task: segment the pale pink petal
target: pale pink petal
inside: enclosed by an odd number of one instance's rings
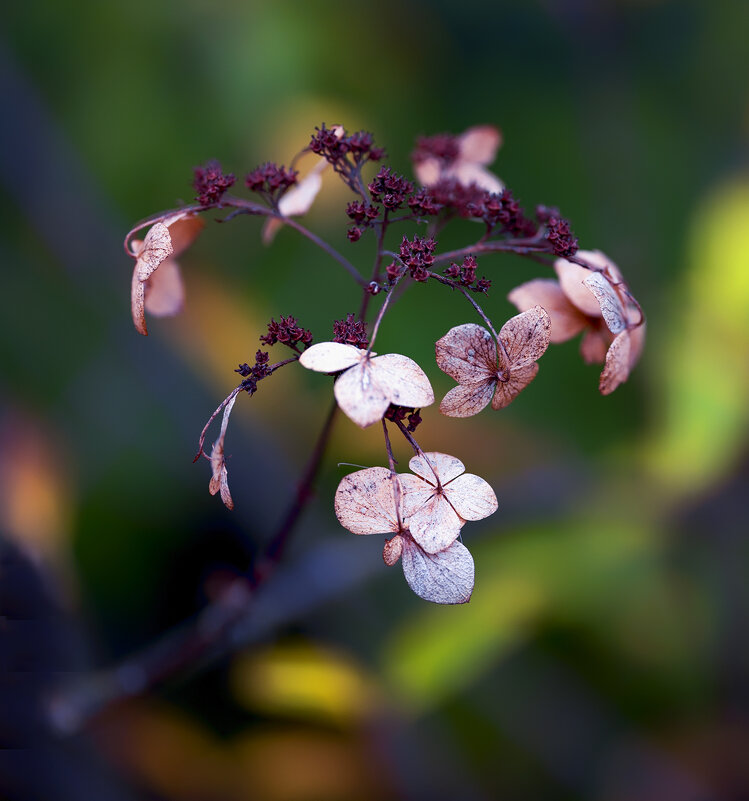
[[[328,165],[327,161],[320,159],[313,169],[295,185],[288,189],[280,199],[278,208],[280,213],[285,216],[299,216],[307,214],[322,186],[322,173]]]
[[[492,488],[484,479],[472,474],[463,474],[451,481],[445,488],[445,492],[451,504],[460,517],[466,520],[478,520],[483,519],[494,513],[498,507],[498,501]]]
[[[538,278],[523,284],[513,289],[508,295],[508,300],[512,303],[522,312],[528,310],[536,305],[543,307],[551,318],[550,342],[555,344],[567,341],[582,331],[588,323],[588,318],[568,300],[559,283],[552,279]]]
[[[388,469],[381,467],[373,467],[351,473],[343,478],[339,484],[335,494],[334,506],[336,515],[341,525],[353,533],[360,535],[391,533],[399,530],[395,498],[400,489],[394,482],[399,481]]]
[[[443,486],[465,472],[465,466],[460,460],[453,456],[438,452],[426,452],[424,456],[416,455],[409,462],[409,469],[414,473],[430,483],[435,484],[435,473]]]
[[[580,349],[583,359],[586,364],[601,363],[605,361],[606,355],[610,342],[610,336],[605,328],[596,326],[587,330],[581,341]]]
[[[470,162],[459,161],[447,170],[447,176],[455,179],[463,186],[468,186],[475,185],[488,192],[498,194],[504,189],[504,185],[498,177],[480,165]]]
[[[397,534],[391,539],[386,541],[383,550],[383,560],[387,566],[394,566],[400,558],[403,552],[405,538],[398,534]]]
[[[365,357],[365,351],[348,344],[333,342],[323,342],[311,346],[302,353],[299,361],[305,368],[324,373],[335,373],[348,368],[362,361]]]
[[[413,492],[409,489],[408,481],[402,483],[404,490],[404,520],[413,538],[427,553],[435,553],[445,549],[459,536],[461,528],[465,521],[461,519],[444,496],[437,493],[433,487],[428,487],[431,493],[424,498],[425,493],[423,489]],[[406,475],[401,478],[414,482],[421,480]],[[420,482],[422,486],[426,486],[424,482]]]
[[[131,290],[131,308],[132,318],[137,331],[147,337],[148,333],[145,318],[145,287],[143,282],[139,280],[137,266],[132,275]]]
[[[447,416],[459,418],[469,417],[479,413],[489,404],[493,397],[496,381],[495,377],[479,382],[473,383],[459,384],[448,392],[440,403],[440,412]]]
[[[414,172],[419,183],[423,186],[428,187],[438,182],[441,176],[441,165],[439,160],[435,158],[428,158],[414,164]]]
[[[629,330],[630,342],[629,370],[633,369],[639,360],[644,346],[645,335],[646,331],[646,325],[643,321],[639,326]]]
[[[173,256],[177,257],[189,247],[201,232],[204,227],[204,222],[202,218],[195,214],[189,213],[182,213],[166,219],[164,223],[169,229],[173,250]]]
[[[278,217],[267,217],[263,225],[261,233],[261,237],[263,244],[267,246],[272,243],[277,233],[283,226],[283,223]]]
[[[373,373],[371,360],[367,360],[345,371],[336,381],[334,387],[334,393],[339,406],[344,413],[360,427],[364,428],[380,420],[391,403],[390,395],[383,387],[378,384]]]
[[[481,125],[469,128],[458,137],[459,153],[459,158],[465,161],[483,165],[491,164],[495,160],[497,151],[501,144],[502,139],[500,130],[493,125]]]
[[[209,491],[211,495],[219,494],[226,507],[231,511],[235,506],[229,490],[228,481],[228,471],[226,465],[224,451],[225,436],[230,416],[239,393],[233,395],[224,408],[221,428],[219,435],[213,446],[211,455],[212,477],[209,483]]]
[[[629,332],[625,330],[615,338],[607,352],[605,365],[600,377],[599,388],[601,394],[606,395],[611,393],[628,378],[630,358],[630,337]]]
[[[384,391],[391,403],[402,406],[416,408],[426,407],[434,402],[434,394],[428,378],[424,372],[414,360],[399,354],[386,354],[370,360],[372,378]]]
[[[172,257],[162,263],[159,268],[143,283],[145,288],[145,308],[151,314],[158,317],[176,315],[183,307],[185,295],[183,282],[178,264]]]
[[[585,250],[579,250],[576,255],[580,259],[591,265],[596,270],[602,271],[615,283],[623,281],[623,277],[617,265],[600,250],[589,251]]]
[[[625,312],[619,296],[609,281],[599,272],[588,274],[583,283],[594,296],[599,305],[601,314],[607,326],[612,333],[617,334],[626,328]]]
[[[158,267],[164,260],[173,254],[173,247],[169,228],[163,222],[157,222],[147,232],[136,262],[136,273],[138,280],[145,281]]]
[[[505,382],[497,381],[496,389],[492,403],[492,408],[496,410],[507,406],[535,377],[539,369],[537,363],[533,362],[531,364],[518,368],[511,368],[509,380]]]
[[[427,554],[415,543],[405,538],[402,560],[404,576],[409,586],[415,594],[425,600],[441,604],[461,604],[469,601],[473,590],[475,575],[474,561],[470,553],[460,542],[455,542],[446,550],[436,554]]]
[[[497,364],[497,355],[496,344],[488,330],[477,324],[465,324],[452,328],[435,343],[435,354],[438,367],[444,372],[460,383],[476,383],[491,378],[496,374]]]
[[[590,275],[592,271],[564,259],[559,259],[553,264],[563,291],[572,304],[585,314],[591,317],[601,317],[600,307],[596,299],[582,282]]]
[[[504,345],[511,364],[503,367],[511,366],[515,368],[523,367],[538,360],[548,348],[550,340],[551,319],[549,315],[542,307],[537,305],[507,321],[500,330],[499,337]],[[503,362],[503,354],[500,349],[500,362]]]

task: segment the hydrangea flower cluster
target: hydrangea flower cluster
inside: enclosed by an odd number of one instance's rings
[[[452,327],[435,342],[435,366],[457,382],[438,403],[441,414],[460,418],[507,407],[534,379],[548,347],[582,334],[581,350],[584,361],[604,363],[598,387],[605,396],[626,381],[644,348],[645,317],[616,264],[598,250],[580,250],[571,225],[556,208],[539,205],[530,216],[490,169],[502,141],[499,129],[485,124],[460,133],[419,138],[412,157],[415,182],[387,166],[371,167],[386,156],[369,132],[347,133],[343,126],[322,124],[291,162],[291,169],[268,162],[250,171],[244,181],[253,199],[228,194],[236,179],[215,162],[195,170],[196,204],[153,215],[128,233],[124,249],[135,262],[131,292],[133,321],[138,332],[147,335],[146,312],[155,317],[177,314],[185,300],[180,271],[175,260],[203,229],[203,212],[226,211],[225,221],[244,214],[264,218],[262,240],[268,245],[282,228],[290,227],[324,251],[360,292],[359,310],[332,321],[332,337],[320,342],[291,314],[271,320],[259,341],[267,347],[282,345],[287,357],[271,363],[269,351],[257,350],[253,364],[242,363],[235,370],[242,380],[212,414],[200,435],[197,455],[211,462],[209,489],[233,509],[224,448],[228,422],[239,394],[254,395],[260,382],[292,363],[330,378],[335,404],[318,440],[293,502],[262,563],[277,561],[309,495],[338,409],[359,427],[381,426],[387,465],[355,470],[340,481],[333,503],[339,523],[354,534],[385,534],[383,561],[389,566],[401,561],[406,582],[418,596],[438,604],[466,603],[473,593],[475,570],[472,555],[460,539],[465,522],[482,520],[498,510],[496,494],[485,480],[468,472],[460,458],[435,451],[424,452],[413,435],[436,398],[427,371],[406,354],[373,351],[381,324],[397,298],[411,287],[431,283],[447,287],[481,319]],[[345,206],[350,243],[371,235],[376,245],[375,259],[368,273],[299,221],[312,207],[329,167],[354,194]],[[496,330],[487,311],[475,298],[487,296],[493,281],[479,273],[479,259],[501,252],[512,252],[546,268],[554,277],[537,277],[511,290],[507,298],[519,311]],[[463,218],[480,223],[478,239],[455,251],[439,247],[441,232],[454,220]],[[408,472],[397,472],[390,431],[400,433],[413,452]],[[220,414],[220,430],[208,453],[204,450],[208,429]],[[373,322],[367,320],[373,297],[384,296]],[[148,229],[142,240],[134,238],[144,227]]]

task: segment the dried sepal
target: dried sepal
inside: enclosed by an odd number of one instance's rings
[[[295,185],[286,191],[281,197],[278,204],[278,211],[284,217],[303,216],[310,210],[322,186],[322,174],[329,164],[324,159],[320,159],[308,174]],[[264,245],[270,245],[279,229],[284,225],[283,220],[276,217],[269,217],[265,221],[262,231],[262,240]]]
[[[599,387],[601,394],[608,395],[627,379],[630,371],[630,340],[629,333],[625,330],[615,337],[606,354],[605,365],[600,377]]]
[[[461,604],[469,601],[474,587],[475,575],[474,561],[468,549],[460,542],[453,542],[447,549],[435,554],[426,553],[415,541],[404,538],[403,542],[402,559],[404,577],[414,593],[423,599],[437,604]]]
[[[315,345],[307,349],[300,358],[302,365],[315,371],[330,373],[343,371],[335,383],[334,393],[339,406],[352,421],[364,428],[380,420],[390,404],[414,408],[422,408],[434,402],[433,390],[425,373],[411,358],[398,354],[374,355],[356,347],[341,343],[327,342]]]
[[[334,504],[335,513],[341,525],[353,533],[359,535],[398,533],[400,529],[398,512],[396,508],[396,499],[400,494],[397,477],[384,467],[372,467],[357,471],[346,476],[341,480],[335,493]]]
[[[601,315],[610,331],[614,334],[618,334],[626,329],[627,323],[625,317],[625,311],[621,299],[610,282],[601,273],[595,272],[589,274],[583,282],[595,298],[599,306]]]
[[[583,331],[588,324],[588,317],[570,302],[559,283],[552,279],[539,278],[529,281],[514,288],[508,295],[508,300],[516,306],[521,313],[537,305],[543,307],[549,315],[551,320],[550,342],[554,344],[565,342]]]
[[[388,566],[392,566],[396,564],[401,557],[404,549],[404,544],[405,538],[399,534],[397,534],[391,539],[386,541],[383,550],[383,561]]]
[[[178,263],[171,258],[164,261],[160,266],[143,285],[145,292],[145,310],[157,317],[176,315],[183,308],[185,295],[184,285]]]
[[[489,379],[496,373],[497,357],[496,344],[488,330],[477,324],[464,324],[450,329],[435,345],[436,363],[441,370],[461,384],[473,384]]]
[[[551,318],[544,308],[538,305],[513,317],[504,324],[500,330],[499,337],[504,346],[504,350],[500,349],[499,354],[500,368],[513,370],[527,366],[536,361],[544,354],[550,342]],[[509,365],[504,363],[509,358]]]
[[[212,469],[212,476],[209,483],[209,491],[212,496],[219,493],[224,505],[231,511],[235,506],[229,490],[228,481],[228,473],[226,465],[224,449],[225,437],[229,419],[238,394],[233,395],[224,407],[222,422],[219,436],[213,446],[210,458]]]

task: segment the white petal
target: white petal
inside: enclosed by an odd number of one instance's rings
[[[333,373],[347,369],[362,361],[365,355],[365,351],[348,344],[333,342],[323,342],[310,346],[302,354],[299,361],[304,367],[318,372]]]
[[[435,158],[428,158],[414,164],[414,171],[417,179],[422,186],[428,187],[438,182],[441,176],[441,168],[440,161]]]
[[[145,281],[158,267],[165,259],[172,255],[174,250],[168,226],[161,222],[156,222],[149,230],[146,235],[136,263],[136,273],[139,281]]]
[[[415,476],[406,475],[399,476],[403,493],[403,508],[404,524],[409,530],[413,538],[427,553],[436,553],[443,550],[456,540],[465,521],[460,518],[448,501],[444,494],[438,494],[435,488]]]
[[[336,381],[334,387],[334,393],[339,406],[350,419],[362,428],[369,426],[381,419],[390,404],[390,396],[375,380],[372,367],[371,360],[367,360],[345,371]]]
[[[391,403],[407,407],[420,408],[430,405],[434,402],[434,394],[428,378],[424,372],[414,360],[399,354],[386,354],[372,359],[371,364],[372,375],[377,384],[383,389]]]
[[[351,473],[342,479],[335,493],[334,506],[336,515],[341,525],[353,533],[360,535],[391,533],[399,531],[395,497],[400,495],[400,488],[390,471],[382,467],[373,467]]]
[[[412,472],[431,483],[435,484],[435,472],[443,486],[465,472],[465,465],[458,458],[439,452],[426,452],[423,457],[419,455],[412,457],[409,463],[409,468]]]
[[[322,158],[307,175],[295,185],[286,191],[279,201],[279,212],[285,216],[299,216],[307,214],[322,186],[322,172],[329,165]]]
[[[414,542],[405,537],[402,558],[404,577],[414,593],[425,600],[441,604],[461,604],[469,601],[473,590],[475,575],[474,561],[470,553],[460,542],[455,542],[446,550],[436,554],[427,554]]]
[[[448,176],[454,178],[462,185],[467,187],[473,184],[488,192],[498,194],[504,189],[504,185],[498,177],[483,167],[475,163],[459,161],[447,171]]]
[[[481,520],[493,514],[498,508],[497,498],[491,486],[483,479],[473,474],[464,474],[457,477],[446,486],[445,491],[450,502],[458,514],[466,520]]]
[[[626,327],[625,312],[618,294],[610,283],[601,273],[595,272],[588,275],[583,282],[595,298],[600,307],[600,311],[609,330],[615,334],[622,332]]]

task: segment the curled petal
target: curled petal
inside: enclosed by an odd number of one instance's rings
[[[500,330],[499,336],[503,343],[513,369],[526,366],[538,360],[547,349],[550,341],[551,319],[547,312],[541,307],[537,305],[507,321]]]
[[[425,600],[441,604],[461,604],[469,601],[473,590],[475,575],[475,570],[472,556],[462,543],[456,542],[444,551],[434,554],[427,554],[413,541],[405,539],[402,558],[404,577],[414,593]]]
[[[145,308],[151,314],[158,317],[176,315],[183,307],[185,294],[183,282],[178,264],[172,257],[162,263],[159,268],[143,284],[145,288]]]
[[[583,359],[586,364],[601,363],[605,361],[606,355],[610,341],[610,336],[602,325],[593,327],[587,330],[581,341],[580,349]]]
[[[510,373],[509,380],[505,382],[498,381],[496,384],[496,389],[492,403],[492,408],[496,410],[505,407],[511,403],[514,399],[535,377],[538,372],[538,365],[534,362],[519,368],[511,368]]]
[[[465,472],[465,465],[457,458],[440,452],[428,452],[423,455],[415,455],[409,462],[409,469],[426,481],[435,484],[435,473],[439,480],[443,486]]]
[[[553,264],[563,291],[571,303],[575,306],[584,314],[590,317],[601,317],[600,307],[596,299],[584,284],[584,280],[592,274],[590,270],[563,259],[559,259]]]
[[[376,382],[385,392],[391,403],[407,407],[420,408],[431,405],[434,401],[434,394],[429,379],[416,362],[408,357],[398,354],[386,354],[372,359],[370,363],[373,376]]]
[[[498,509],[498,501],[492,488],[484,479],[472,474],[463,474],[452,480],[446,488],[446,492],[450,502],[459,516],[466,520],[481,520],[493,514]]]
[[[201,232],[205,225],[203,219],[196,214],[183,212],[166,219],[163,223],[168,227],[173,249],[172,256],[177,257],[189,247]]]
[[[459,418],[469,417],[477,414],[485,408],[490,402],[494,393],[496,379],[487,379],[481,382],[460,384],[456,386],[447,393],[441,402],[439,408],[441,413],[447,416]]]
[[[402,556],[404,544],[404,537],[397,533],[394,537],[386,542],[383,549],[383,560],[387,566],[394,566]]]
[[[236,392],[228,401],[224,408],[221,428],[219,436],[214,443],[211,454],[212,476],[209,483],[209,491],[211,495],[219,494],[226,507],[231,511],[235,506],[229,490],[228,481],[228,472],[225,461],[224,448],[225,436],[230,416],[238,394]]]
[[[377,383],[371,360],[367,360],[345,371],[336,381],[334,387],[334,393],[339,406],[344,413],[355,423],[364,429],[381,419],[391,402],[388,393]]]
[[[162,222],[157,222],[148,230],[137,257],[135,272],[138,280],[145,281],[158,267],[163,261],[173,254],[174,250],[168,226]]]
[[[132,318],[137,331],[147,337],[148,333],[145,318],[145,287],[144,282],[140,281],[138,277],[137,266],[132,276],[131,289],[131,308]]]
[[[360,362],[365,358],[365,352],[351,345],[335,342],[322,342],[307,348],[301,355],[299,361],[305,368],[324,373],[333,373],[347,369]]]
[[[435,349],[436,360],[439,368],[461,384],[478,383],[494,376],[497,368],[497,355],[496,344],[488,330],[477,324],[465,324],[452,328],[436,342]]]
[[[491,125],[481,125],[469,128],[458,137],[459,153],[459,159],[482,165],[489,165],[495,160],[497,151],[501,145],[502,137],[500,130],[496,127]]]
[[[588,318],[575,306],[568,299],[558,282],[552,279],[534,279],[515,288],[508,294],[508,300],[512,303],[522,312],[528,310],[536,305],[543,307],[551,318],[550,342],[555,344],[567,341],[582,331],[588,323]]]
[[[342,479],[336,491],[334,502],[335,513],[342,526],[355,534],[362,535],[389,533],[399,531],[398,515],[396,509],[396,496],[400,497],[400,488],[397,477],[384,467],[373,467],[351,473]]]
[[[630,359],[630,337],[629,332],[625,330],[615,338],[608,350],[604,367],[600,377],[599,388],[601,394],[606,395],[611,393],[628,378]]]
[[[619,296],[609,281],[601,273],[595,272],[588,274],[583,283],[594,296],[600,307],[600,313],[610,331],[615,334],[622,332],[627,326],[624,307]]]

